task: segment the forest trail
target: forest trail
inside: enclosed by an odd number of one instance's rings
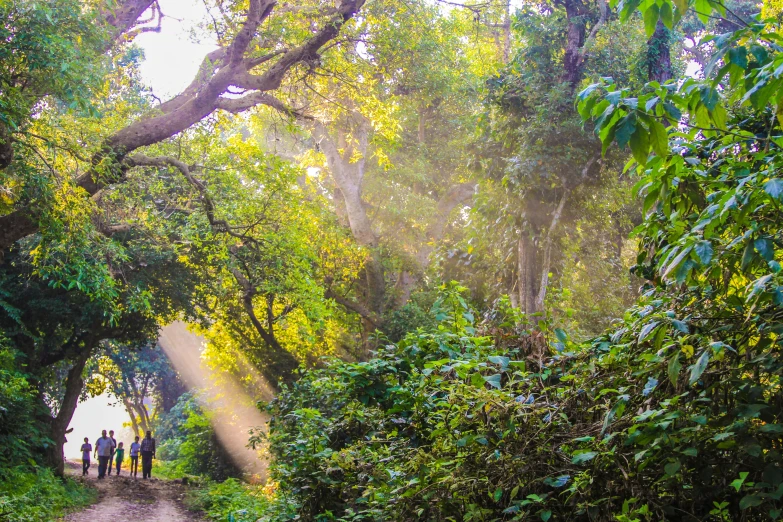
[[[90,468],[90,474],[84,479],[100,493],[98,502],[83,510],[69,515],[61,519],[64,522],[92,522],[99,519],[116,520],[145,520],[145,522],[201,522],[205,520],[197,514],[187,510],[182,504],[185,493],[183,486],[172,481],[155,478],[146,481],[140,477],[135,479],[128,476],[125,470],[121,476],[111,475],[102,480],[97,480],[97,465]],[[70,461],[66,467],[68,473],[81,478],[81,463],[77,467]]]

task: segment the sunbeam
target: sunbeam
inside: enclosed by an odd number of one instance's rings
[[[177,321],[162,328],[159,332],[158,342],[189,389],[199,392],[200,403],[210,414],[213,427],[220,441],[224,445],[235,464],[249,474],[265,479],[268,462],[258,451],[247,447],[250,429],[267,426],[268,416],[260,412],[255,406],[255,400],[247,394],[235,380],[234,376],[222,374],[219,376],[202,361],[201,355],[205,340],[200,336],[188,330],[185,323]],[[258,388],[268,389],[263,382]]]

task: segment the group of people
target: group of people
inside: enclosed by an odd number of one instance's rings
[[[86,476],[91,465],[91,453],[98,458],[98,479],[104,479],[108,469],[108,476],[115,470],[117,477],[120,474],[125,454],[124,443],[115,441],[113,429],[108,432],[103,429],[101,437],[96,440],[94,451],[87,437],[84,438],[84,443],[81,447],[83,468],[83,475]],[[147,431],[145,437],[140,441],[140,437],[136,436],[130,447],[130,476],[137,477],[139,456],[141,455],[143,479],[151,478],[152,462],[156,451],[155,440],[151,435],[151,431]]]

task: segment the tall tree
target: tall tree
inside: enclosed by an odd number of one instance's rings
[[[283,108],[272,92],[278,89],[293,68],[301,64],[314,64],[322,47],[335,38],[344,24],[354,16],[363,5],[363,0],[339,2],[334,6],[324,6],[313,11],[314,19],[305,21],[295,16],[296,9],[277,9],[274,0],[251,0],[246,8],[233,4],[221,5],[225,14],[224,23],[219,29],[219,48],[207,55],[190,85],[182,92],[126,125],[113,131],[98,143],[85,144],[90,156],[79,163],[79,168],[60,174],[70,178],[81,197],[92,196],[105,187],[123,182],[129,169],[135,165],[130,154],[140,148],[161,142],[191,127],[218,110],[237,113],[259,105]],[[22,238],[41,230],[41,214],[37,207],[44,202],[25,196],[15,199],[11,211],[0,217],[0,250],[5,250]],[[123,16],[110,18],[130,29],[141,13],[137,9],[117,13]],[[13,170],[4,176],[18,178],[23,185],[27,183],[24,174]],[[244,91],[244,96],[233,97],[228,93],[233,87]],[[309,27],[312,21],[318,28],[313,32],[301,26]],[[63,59],[59,65],[65,69],[71,64]],[[292,22],[298,30],[284,30]],[[259,29],[264,22],[271,31]]]

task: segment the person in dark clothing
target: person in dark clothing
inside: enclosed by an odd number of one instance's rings
[[[117,446],[117,442],[114,436],[114,431],[110,429],[109,433],[109,437],[112,443],[112,446],[110,458],[108,465],[108,475],[112,475],[112,467],[115,460],[115,454]]]
[[[151,431],[147,431],[145,438],[141,441],[140,449],[142,460],[142,465],[143,479],[151,478],[152,460],[155,456],[156,447],[155,444],[155,439],[151,437]]]
[[[106,430],[103,430],[101,437],[97,439],[94,452],[99,461],[98,472],[98,478],[101,479],[105,478],[107,467],[111,458],[113,446],[110,438],[106,434]]]
[[[130,450],[130,475],[137,477],[139,453],[140,451],[139,436],[135,436],[135,442],[131,443]]]
[[[90,445],[87,437],[84,438],[84,443],[81,447],[82,454],[83,470],[83,476],[88,475],[88,470],[90,467],[90,454],[92,451],[92,446]]]

